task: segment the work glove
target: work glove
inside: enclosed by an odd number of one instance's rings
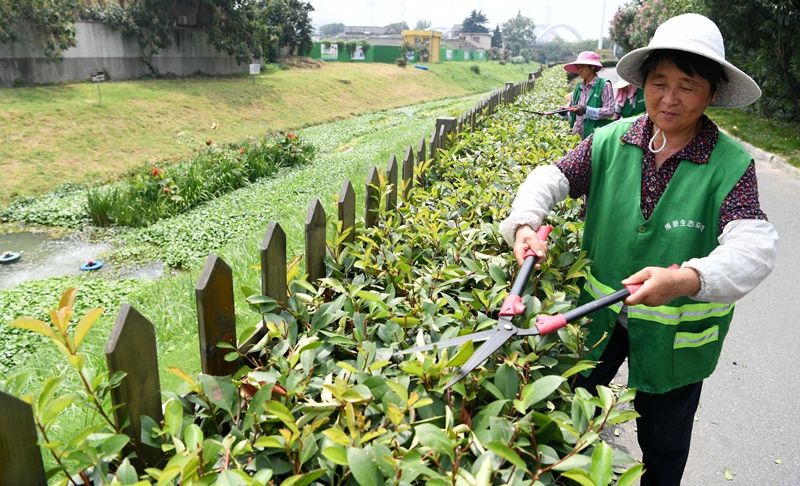
[[[586,105],[576,105],[574,111],[575,115],[580,116],[584,116],[587,108]]]

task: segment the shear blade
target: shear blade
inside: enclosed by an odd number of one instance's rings
[[[502,346],[509,338],[515,335],[515,329],[510,330],[496,329],[486,343],[476,350],[466,363],[461,367],[456,376],[451,379],[445,387],[446,390],[462,379]]]
[[[411,348],[405,350],[399,351],[395,354],[401,355],[430,350],[437,348],[441,349],[465,343],[469,341],[478,342],[484,341],[490,338],[495,332],[495,330],[488,330],[441,341]]]

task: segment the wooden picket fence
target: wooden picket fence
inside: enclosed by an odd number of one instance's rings
[[[109,374],[120,370],[128,374],[119,387],[111,391],[113,406],[125,404],[114,411],[117,424],[129,423],[122,431],[137,440],[141,434],[140,415],[146,415],[158,422],[163,420],[155,331],[151,322],[128,304],[122,304],[105,349]],[[217,254],[209,254],[201,273],[195,291],[198,320],[199,342],[202,373],[216,376],[232,375],[238,368],[238,363],[223,360],[227,351],[216,346],[223,341],[237,347],[232,269]],[[416,149],[408,145],[401,165],[392,154],[384,177],[391,188],[385,205],[388,211],[397,211],[398,186],[404,188],[403,200],[412,186],[415,163],[439,157],[439,149],[445,149],[449,134],[475,130],[481,116],[491,115],[499,105],[511,103],[518,96],[531,90],[542,71],[541,66],[538,71],[530,73],[527,81],[506,84],[457,118],[439,117],[429,140],[421,138]],[[7,486],[21,485],[28,486],[47,484],[34,421],[30,405],[8,394],[0,392],[0,485]],[[261,269],[261,293],[282,303],[287,297],[287,264],[286,235],[279,223],[272,221],[268,228],[260,249]],[[315,197],[310,204],[305,223],[305,262],[309,281],[314,283],[325,276],[326,228],[326,214],[319,200]],[[353,242],[355,238],[356,206],[355,195],[351,181],[345,180],[338,201],[338,217],[343,231],[350,229],[346,242]],[[364,226],[370,228],[377,224],[379,169],[371,165],[366,180]],[[140,460],[146,465],[155,465],[163,456],[163,451],[139,443]],[[262,337],[265,330],[261,328],[248,343],[242,343],[240,350],[245,351]],[[402,177],[403,186],[398,185],[398,177]]]

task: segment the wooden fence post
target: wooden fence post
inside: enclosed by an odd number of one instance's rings
[[[413,186],[414,153],[412,146],[408,145],[402,164],[402,177],[404,189],[403,199],[407,201],[409,193]]]
[[[375,226],[377,219],[379,202],[379,186],[380,182],[377,168],[373,165],[369,169],[366,182],[365,193],[365,227],[368,228]]]
[[[416,157],[416,164],[420,164],[426,160],[427,158],[426,142],[424,137],[422,137],[418,145]]]
[[[237,343],[235,321],[235,314],[232,272],[230,267],[218,256],[212,253],[208,256],[195,289],[198,320],[200,351],[202,372],[209,375],[224,376],[233,374],[236,370],[236,361],[226,362],[223,357],[231,350],[218,348],[217,343],[226,342],[236,347]]]
[[[387,196],[386,207],[387,212],[392,211],[397,211],[398,179],[398,169],[396,157],[393,153],[389,158],[389,162],[387,168],[387,184],[389,184],[391,188]]]
[[[355,240],[355,197],[354,190],[351,183],[348,178],[344,183],[338,199],[338,219],[341,223],[341,227],[343,233],[349,229],[350,231],[339,246],[339,252],[341,252],[345,243],[353,243]]]
[[[504,92],[503,103],[506,104],[510,104],[513,100],[513,87],[514,83],[512,82],[507,82],[505,86]]]
[[[0,392],[0,485],[15,485],[48,486],[40,448],[37,444],[37,432],[32,410],[30,405],[5,392]]]
[[[437,144],[438,148],[447,149],[447,134],[455,131],[457,123],[457,119],[453,117],[439,117],[436,121],[436,131],[438,138],[439,142]]]
[[[324,260],[326,247],[326,214],[318,198],[313,198],[309,208],[305,222],[305,248],[306,268],[310,283],[315,284],[320,279],[325,277],[325,264]]]
[[[142,457],[138,457],[146,467],[155,467],[165,455],[160,448],[149,447],[141,441],[142,433],[141,416],[146,415],[159,424],[163,419],[160,384],[155,333],[153,324],[129,304],[122,304],[113,328],[108,338],[105,348],[106,359],[109,375],[121,370],[127,374],[118,387],[111,390],[112,405],[117,407],[114,412],[115,421],[120,428],[127,420],[128,426],[122,429],[124,433],[136,441]],[[129,447],[128,452],[134,450]]]
[[[285,304],[288,293],[287,288],[287,265],[286,234],[278,222],[272,221],[268,227],[260,248],[261,270],[261,294]]]
[[[429,141],[430,156],[429,158],[437,162],[438,158],[437,145],[438,140],[437,133],[438,133],[435,128],[432,133],[431,137]]]

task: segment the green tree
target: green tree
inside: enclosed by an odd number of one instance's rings
[[[800,121],[800,110],[796,109],[800,101],[800,26],[800,0],[702,0],[706,15],[718,25],[724,37],[727,59],[753,77],[763,91],[762,98],[751,108],[759,114],[791,121]]]
[[[484,26],[488,21],[488,17],[480,11],[472,10],[470,14],[462,23],[462,28],[461,32],[466,33],[488,33],[489,29]]]
[[[295,49],[300,53],[309,53],[313,47],[313,42],[311,38],[314,29],[309,15],[314,9],[310,2],[299,0],[270,0],[266,12],[266,23],[279,31],[279,47],[287,47],[292,53]],[[269,62],[276,62],[279,52],[273,50],[268,57]],[[266,0],[262,0],[262,5],[267,3]]]
[[[503,27],[505,47],[510,50],[515,56],[520,55],[521,50],[529,48],[534,43],[536,39],[534,32],[535,25],[532,18],[523,16],[519,12],[516,16],[504,23]]]
[[[391,23],[385,26],[386,30],[385,34],[400,34],[404,30],[408,30],[409,28],[407,22],[403,21],[401,22],[397,22]]]
[[[431,27],[432,23],[430,20],[424,20],[420,19],[419,21],[418,19],[415,25],[414,30],[426,30]]]
[[[611,21],[609,31],[611,40],[621,47],[623,51],[628,52],[634,49],[630,39],[632,34],[634,21],[638,13],[640,6],[639,2],[635,0],[620,6],[615,13]]]
[[[67,49],[76,46],[74,22],[77,16],[78,3],[73,0],[0,0],[0,42],[4,44],[17,42],[21,40],[21,29],[15,28],[16,24],[24,23],[29,26],[36,44],[43,50],[46,57],[51,60],[56,61],[63,59],[62,52]]]
[[[495,47],[500,48],[503,46],[503,38],[502,33],[499,27],[499,24],[496,24],[496,27],[493,32],[493,36],[491,40],[491,47]]]
[[[329,23],[324,25],[319,28],[320,34],[323,36],[333,36],[337,34],[345,32],[345,25],[342,23]]]

